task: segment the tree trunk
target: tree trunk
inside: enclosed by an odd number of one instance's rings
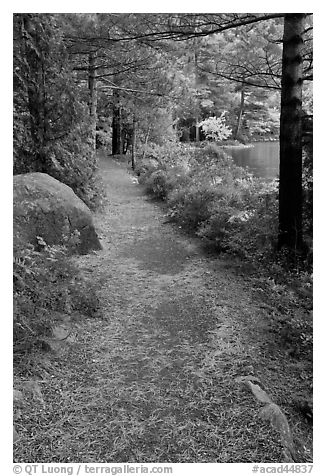
[[[96,60],[97,52],[93,51],[89,53],[89,73],[88,77],[89,97],[89,112],[91,120],[91,128],[92,128],[91,132],[94,152],[96,148],[96,136],[97,114],[97,91],[96,68]]]
[[[199,126],[198,127],[199,120],[198,116],[196,116],[195,121],[195,142],[199,142],[200,141],[200,137]]]
[[[135,155],[136,137],[136,119],[134,114],[133,119],[132,137],[132,141],[131,143],[132,147],[131,164],[133,171],[135,168]]]
[[[29,14],[23,14],[22,19],[21,31],[22,37],[22,52],[26,59],[28,70],[27,95],[28,95],[28,107],[30,119],[30,129],[34,152],[34,160],[33,171],[47,172],[46,156],[45,150],[47,139],[46,135],[47,129],[45,119],[46,115],[45,106],[45,72],[43,66],[42,50],[39,46],[40,40],[38,31],[38,27],[32,20]]]
[[[294,251],[300,251],[302,247],[302,80],[302,57],[304,24],[305,14],[285,14],[284,23],[282,69],[281,111],[280,126],[280,172],[279,195],[279,229],[278,248],[287,247]]]
[[[241,127],[242,119],[244,110],[245,94],[244,84],[242,82],[240,91],[241,95],[240,100],[240,105],[238,114],[236,127],[234,133],[234,139],[235,141],[238,137]]]
[[[114,89],[113,92],[113,109],[112,132],[112,155],[116,155],[119,154],[120,148],[121,139],[120,132],[120,118],[119,91]]]
[[[198,124],[199,123],[199,119],[200,109],[198,95],[198,87],[199,83],[198,74],[198,63],[197,42],[197,38],[195,38],[194,47],[194,60],[195,78],[196,98],[196,108],[198,112],[196,113],[195,122],[195,141],[197,144],[200,140],[200,132]]]
[[[124,137],[122,119],[122,109],[120,105],[119,110],[119,148],[119,154],[122,155],[123,155],[124,151]]]
[[[150,125],[147,129],[145,137],[145,140],[143,149],[142,160],[146,159],[145,158],[146,153],[146,149],[148,142],[149,137],[151,129]]]

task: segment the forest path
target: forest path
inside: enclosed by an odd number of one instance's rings
[[[76,258],[86,278],[97,285],[102,308],[102,316],[77,319],[75,325],[76,341],[64,346],[58,360],[60,374],[46,397],[52,401],[51,436],[45,431],[36,436],[33,455],[36,461],[65,462],[278,462],[282,461],[282,449],[277,432],[258,417],[259,406],[253,396],[236,381],[236,377],[250,374],[260,378],[273,399],[284,405],[284,382],[288,383],[292,363],[283,356],[271,351],[268,342],[268,316],[262,303],[254,299],[248,282],[234,272],[225,260],[206,255],[197,239],[186,236],[174,225],[167,223],[161,207],[149,199],[125,165],[105,157],[101,161],[101,175],[107,191],[108,201],[105,211],[94,216],[103,247],[102,251]]]
[[[164,223],[165,217],[160,207],[147,198],[133,176],[126,171],[126,166],[109,159],[101,159],[102,179],[107,189],[108,203],[106,211],[98,215],[96,221],[104,251],[82,258],[84,271],[102,283],[100,294],[103,307],[103,320],[80,333],[88,344],[87,372],[88,388],[84,390],[86,401],[82,413],[93,422],[96,438],[79,457],[86,461],[183,462],[209,462],[264,461],[274,452],[276,462],[282,449],[273,438],[267,425],[254,423],[258,404],[235,381],[236,376],[255,373],[258,377],[262,350],[256,341],[257,327],[265,326],[261,308],[253,306],[249,292],[222,260],[205,256],[198,240],[183,236],[174,225]]]

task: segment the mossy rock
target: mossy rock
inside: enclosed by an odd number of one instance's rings
[[[13,212],[14,220],[14,240],[18,240],[38,246],[40,237],[49,245],[65,245],[74,234],[78,236],[75,244],[71,242],[69,248],[76,254],[86,254],[92,250],[98,250],[102,248],[93,223],[91,212],[84,202],[75,194],[71,188],[45,173],[28,173],[14,176]]]

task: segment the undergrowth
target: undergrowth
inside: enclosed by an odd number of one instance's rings
[[[45,343],[44,339],[51,335],[53,326],[65,315],[70,316],[75,313],[91,316],[96,314],[99,307],[95,287],[85,281],[72,257],[69,257],[67,247],[59,246],[48,246],[40,236],[39,241],[42,246],[41,251],[36,251],[33,246],[16,242],[14,249],[13,276],[14,280],[14,316],[13,337],[14,353],[24,353],[29,352],[36,347],[44,348]]]
[[[293,255],[285,250],[277,251],[278,217],[278,179],[268,182],[254,177],[246,170],[235,165],[230,157],[219,147],[210,142],[204,147],[191,148],[178,144],[170,144],[165,155],[165,146],[157,146],[148,147],[142,160],[138,161],[136,172],[139,176],[140,183],[144,184],[147,192],[157,199],[164,200],[168,208],[168,216],[189,232],[197,235],[214,248],[216,252],[235,256],[253,266],[264,290],[272,296],[279,285],[281,293],[276,293],[279,299],[289,294],[289,286],[295,289],[295,299],[311,310],[312,284],[312,233],[311,214],[306,208],[311,207],[310,200],[305,207],[305,219],[304,226],[308,252],[305,256]],[[286,339],[290,339],[302,349],[311,348],[312,340],[312,319],[302,316],[298,319],[289,312],[286,319],[283,323],[275,322],[275,326]],[[305,195],[311,198],[311,182],[306,176],[311,176],[306,171],[304,177],[309,186]]]
[[[278,213],[278,179],[269,182],[256,178],[245,169],[236,165],[223,149],[210,142],[204,147],[192,147],[171,143],[167,146],[149,145],[138,161],[135,172],[139,175],[139,182],[145,186],[146,191],[154,197],[167,202],[169,216],[185,228],[201,237],[214,243],[216,250],[230,253],[252,261],[279,264],[286,268],[298,271],[311,271],[312,262],[311,235],[311,217],[305,215],[304,234],[309,249],[307,256],[296,256],[295,261],[291,260],[290,254],[285,252],[277,253]],[[311,181],[305,176],[304,188],[307,181],[311,189]],[[309,188],[309,200],[311,194]]]

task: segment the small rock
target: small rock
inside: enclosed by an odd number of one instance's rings
[[[13,443],[14,443],[19,439],[19,435],[16,430],[14,425],[13,427]]]
[[[23,400],[23,393],[19,390],[14,389],[13,392],[13,398],[14,402],[19,402]]]

